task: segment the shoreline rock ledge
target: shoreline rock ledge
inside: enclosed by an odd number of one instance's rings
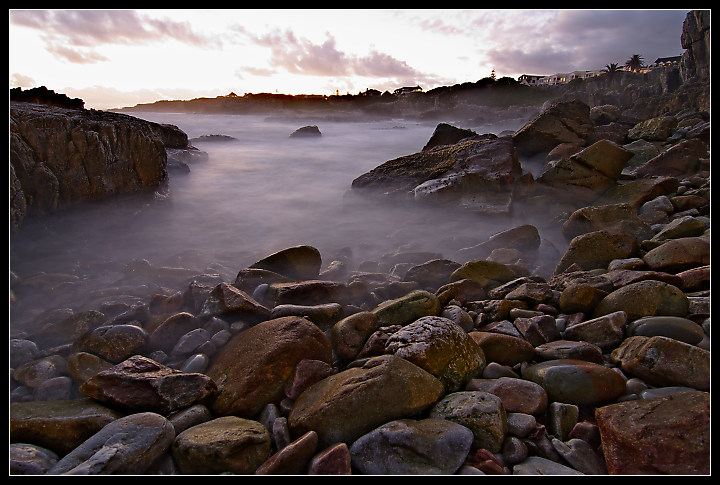
[[[17,228],[28,215],[47,213],[73,202],[103,198],[112,195],[155,188],[167,180],[169,167],[178,152],[193,150],[186,134],[174,125],[159,124],[122,114],[94,110],[78,109],[27,102],[10,101],[10,216],[11,228]]]

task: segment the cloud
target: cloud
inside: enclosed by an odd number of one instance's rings
[[[189,23],[148,17],[129,10],[12,10],[10,14],[10,22],[16,25],[41,30],[48,51],[52,52],[73,63],[91,63],[109,60],[95,50],[98,46],[115,44],[128,45],[162,41],[172,39],[191,45],[202,47],[217,45],[218,40],[195,33]]]
[[[270,52],[269,65],[274,68],[283,70],[290,73],[314,76],[331,76],[335,77],[352,76],[397,78],[402,77],[410,78],[424,76],[420,72],[413,68],[405,62],[390,55],[373,50],[363,56],[349,55],[339,50],[335,38],[327,32],[324,41],[314,43],[307,39],[299,38],[290,30],[281,31],[277,30],[264,34],[257,35],[249,33],[240,26],[236,31],[242,32],[256,45],[269,48]]]
[[[686,11],[668,10],[611,11],[599,10],[562,10],[544,13],[539,18],[528,15],[505,16],[500,22],[487,23],[484,38],[486,48],[478,52],[478,56],[485,56],[495,67],[498,72],[518,74],[550,74],[557,72],[599,69],[613,62],[622,64],[634,54],[640,54],[646,62],[652,62],[655,58],[682,54],[680,36]]]

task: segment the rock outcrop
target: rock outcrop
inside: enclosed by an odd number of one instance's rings
[[[156,187],[168,178],[168,150],[190,149],[186,134],[174,126],[153,123],[123,114],[23,102],[11,102],[10,111],[10,214],[11,226],[17,227],[27,215],[47,213],[70,203]]]

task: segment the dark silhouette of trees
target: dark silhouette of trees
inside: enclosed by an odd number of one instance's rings
[[[640,55],[636,54],[634,54],[631,58],[626,61],[625,65],[630,71],[635,72],[639,71],[642,66],[642,63],[643,59]]]

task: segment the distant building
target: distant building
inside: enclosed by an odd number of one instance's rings
[[[396,95],[403,95],[422,91],[422,88],[419,86],[415,86],[413,87],[402,87],[395,90],[394,93]]]
[[[675,65],[679,65],[681,61],[681,56],[673,56],[671,57],[657,58],[653,63],[648,66],[650,68],[667,67]]]
[[[600,70],[580,70],[566,73],[556,73],[551,75],[545,76],[528,75],[524,74],[519,77],[518,81],[524,84],[531,85],[556,85],[565,84],[576,79],[585,79],[597,76],[603,72]]]
[[[522,74],[518,79],[519,82],[523,84],[530,85],[537,85],[541,79],[542,79],[546,76],[536,75],[532,75]]]

